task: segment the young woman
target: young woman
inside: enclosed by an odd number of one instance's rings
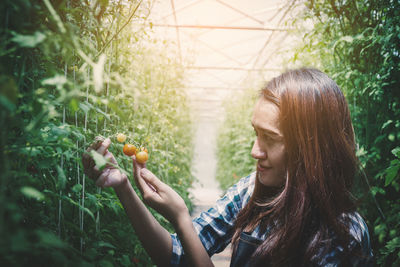
[[[286,72],[271,80],[261,92],[251,120],[256,136],[251,154],[257,161],[257,171],[242,179],[227,191],[215,206],[191,222],[183,200],[170,188],[161,182],[144,166],[137,164],[133,156],[136,182],[146,202],[166,217],[176,228],[178,234],[171,235],[156,222],[136,195],[126,178],[117,170],[110,167],[101,173],[91,168],[93,164],[89,156],[84,156],[84,162],[88,175],[97,181],[97,185],[114,187],[148,253],[158,265],[176,265],[201,266],[212,265],[208,257],[221,251],[231,242],[233,250],[230,266],[371,266],[372,254],[366,224],[356,210],[350,190],[357,170],[354,134],[348,107],[345,98],[335,82],[325,74],[315,69],[298,69]],[[109,139],[99,145],[91,147],[115,161],[108,149]],[[150,243],[143,237],[143,233],[149,233]]]

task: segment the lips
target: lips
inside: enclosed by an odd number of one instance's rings
[[[257,166],[258,171],[264,171],[270,169],[271,169],[271,167],[265,166],[263,166],[258,163]]]

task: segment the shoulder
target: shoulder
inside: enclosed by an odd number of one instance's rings
[[[222,201],[224,200],[228,200],[234,203],[235,203],[236,208],[241,209],[249,200],[254,190],[255,181],[256,173],[254,172],[247,176],[243,178],[242,178],[235,184],[228,189],[225,194],[220,200]]]
[[[372,251],[370,243],[370,238],[368,229],[367,225],[364,220],[358,212],[355,212],[344,215],[347,219],[349,226],[350,234],[354,240],[352,241],[359,245],[360,245],[362,250],[364,254],[367,254],[372,256]]]
[[[348,213],[342,214],[341,219],[348,228],[350,236],[350,242],[348,246],[348,251],[350,254],[350,258],[347,259],[351,262],[351,266],[373,266],[373,255],[370,243],[370,239],[369,235],[368,228],[364,220],[358,212],[352,212]],[[320,258],[319,266],[338,266],[342,265],[343,256],[343,249],[340,245],[336,245],[329,250],[327,254],[326,254]],[[335,240],[335,236],[332,236],[333,240]]]
[[[229,222],[229,224],[233,224],[235,218],[242,208],[249,200],[254,188],[255,173],[253,173],[239,180],[239,181],[228,189],[221,198],[217,200],[216,204],[207,211],[201,213],[198,219],[195,220],[198,222],[203,221],[209,223],[212,221],[220,220],[224,220],[225,222]]]

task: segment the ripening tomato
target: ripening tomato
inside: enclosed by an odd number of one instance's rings
[[[137,162],[142,164],[146,162],[148,159],[148,153],[144,151],[141,151],[136,154],[136,158]]]
[[[130,144],[125,144],[123,148],[123,153],[128,156],[132,156],[136,154],[136,147],[134,145]]]
[[[117,141],[121,143],[125,142],[126,138],[126,135],[122,133],[118,133],[117,136]]]

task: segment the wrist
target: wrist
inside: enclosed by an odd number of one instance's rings
[[[117,194],[127,190],[128,189],[129,191],[129,188],[130,184],[128,179],[126,175],[123,174],[122,181],[117,185],[113,187],[115,191]]]
[[[174,223],[172,223],[174,227],[178,234],[182,233],[183,232],[190,227],[193,227],[192,219],[190,216],[189,212],[187,210],[187,213],[184,213],[180,216],[177,219]]]

